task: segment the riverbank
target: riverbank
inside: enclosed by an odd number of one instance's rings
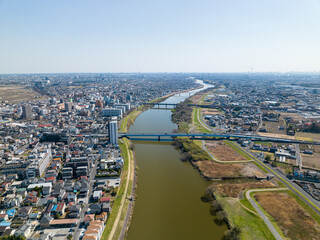
[[[121,154],[124,159],[124,165],[123,170],[121,176],[121,183],[118,190],[117,197],[113,203],[111,212],[109,216],[103,233],[100,240],[106,240],[119,239],[120,233],[121,235],[122,226],[132,198],[131,197],[134,193],[134,184],[135,180],[134,175],[134,165],[133,154],[130,147],[132,145],[128,139],[124,139],[118,144],[121,150]]]

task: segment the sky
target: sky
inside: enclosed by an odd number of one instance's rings
[[[110,72],[256,72],[320,71],[320,0],[120,0],[0,0],[0,74],[9,73]]]

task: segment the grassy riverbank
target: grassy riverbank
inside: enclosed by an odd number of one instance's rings
[[[115,233],[113,235],[111,239],[109,235],[114,227],[115,222],[119,214],[121,214],[121,216],[126,213],[126,207],[123,207],[123,199],[130,195],[132,190],[132,174],[128,175],[129,171],[129,166],[133,170],[132,152],[129,147],[130,145],[129,140],[123,139],[119,144],[121,151],[121,153],[124,159],[124,163],[123,170],[121,176],[121,184],[117,193],[117,197],[114,201],[112,205],[112,210],[108,218],[101,240],[114,239],[119,239],[115,237],[120,233],[123,223],[119,222],[115,227],[116,227]],[[128,181],[128,185],[126,184]]]

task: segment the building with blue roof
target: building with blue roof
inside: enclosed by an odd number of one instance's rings
[[[15,217],[13,216],[16,214],[16,210],[14,209],[10,209],[8,210],[7,210],[6,214],[7,214],[9,218]]]

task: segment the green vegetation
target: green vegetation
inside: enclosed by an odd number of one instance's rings
[[[252,160],[252,157],[248,155],[248,154],[238,147],[231,142],[226,140],[225,142],[224,140],[224,142],[239,154],[244,157],[248,160]]]
[[[203,124],[198,120],[202,117],[200,116],[201,112],[201,109],[199,108],[194,108],[192,114],[193,112],[193,124],[196,128],[198,130],[204,133],[211,133],[211,131],[203,126]]]
[[[124,161],[123,171],[121,175],[121,184],[117,194],[117,198],[113,202],[111,214],[108,217],[108,218],[101,240],[107,240],[117,216],[120,208],[122,198],[127,196],[123,196],[123,195],[125,191],[125,184],[127,180],[128,174],[127,176],[128,170],[129,154],[129,150],[125,142],[120,142],[119,145]],[[122,140],[125,141],[129,141],[126,139]]]
[[[26,238],[20,235],[18,236],[13,235],[9,236],[6,236],[0,237],[0,240],[25,240]]]
[[[241,229],[240,238],[245,240],[250,239],[275,239],[274,237],[267,227],[262,219],[255,214],[248,211],[242,207],[242,204],[248,206],[242,203],[246,201],[240,202],[238,199],[226,197],[223,198],[217,195],[217,200],[221,203],[225,212],[226,212],[231,229],[237,227]],[[250,209],[252,208],[247,207]]]
[[[253,163],[261,170],[265,173],[269,173],[265,168],[255,161]]]
[[[245,207],[249,209],[254,212],[256,212],[256,211],[249,201],[250,200],[248,200],[245,198],[244,198],[240,200],[240,203]],[[243,194],[244,194],[245,197],[245,194],[246,190]]]
[[[129,127],[133,124],[135,120],[139,115],[141,112],[142,114],[142,109],[141,111],[138,107],[137,109],[135,109],[129,114],[124,118],[122,119],[120,128],[120,132],[124,132],[123,133],[127,132]]]
[[[200,146],[192,140],[191,140],[187,138],[175,138],[173,144],[183,152],[183,158],[184,160],[193,161],[198,161],[211,160],[211,158],[208,153],[204,150],[203,150],[201,146]]]

